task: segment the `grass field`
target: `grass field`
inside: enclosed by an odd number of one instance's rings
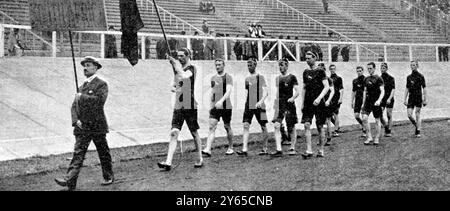
[[[89,152],[86,161],[86,167],[82,169],[78,184],[78,190],[131,190],[135,191],[154,190],[221,190],[225,191],[272,190],[389,190],[397,191],[406,190],[450,190],[450,131],[448,130],[450,123],[448,119],[428,120],[424,123],[422,139],[413,138],[413,127],[405,122],[397,123],[394,129],[394,138],[382,138],[380,146],[364,146],[360,137],[361,132],[354,126],[346,127],[341,137],[335,138],[332,145],[325,150],[326,157],[303,161],[300,156],[285,156],[278,158],[255,155],[260,146],[258,142],[259,135],[251,135],[250,155],[246,158],[225,155],[224,139],[217,140],[215,146],[221,146],[213,150],[213,157],[205,159],[205,167],[200,169],[193,169],[195,156],[192,143],[188,142],[183,146],[185,153],[175,155],[174,168],[171,172],[160,172],[156,165],[157,162],[165,159],[166,144],[139,146],[112,150],[116,178],[117,182],[111,186],[101,188],[101,171],[95,152]],[[59,190],[63,189],[53,182],[53,178],[63,176],[69,161],[65,159],[71,154],[2,162],[0,166],[0,190]],[[304,151],[305,147],[303,134],[301,131],[297,150]],[[241,142],[241,137],[237,136],[235,141],[237,147]],[[318,136],[313,136],[313,142],[317,141]],[[272,150],[274,146],[273,140],[270,145]]]

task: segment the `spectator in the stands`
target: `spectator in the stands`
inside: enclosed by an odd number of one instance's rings
[[[242,60],[243,58],[243,46],[242,42],[238,39],[237,39],[234,45],[233,50],[236,56],[236,60]],[[237,38],[239,38],[239,35],[237,35]]]
[[[186,48],[187,48],[187,39],[185,38],[181,38],[179,42],[179,45],[177,49]],[[185,31],[181,31],[180,35],[181,34],[183,37],[184,35],[185,37],[186,33]]]
[[[328,0],[322,0],[324,11],[325,14],[329,14],[328,7]]]
[[[214,15],[215,11],[215,7],[211,1],[207,1],[206,5],[207,7],[207,11],[208,13],[212,12]]]
[[[341,51],[342,61],[345,62],[349,62],[349,58],[351,45],[349,44],[345,44],[341,47]]]
[[[262,25],[258,24],[256,28],[256,36],[259,38],[264,38],[266,35],[265,31],[263,29]]]
[[[207,6],[205,1],[200,1],[199,6],[199,11],[204,12],[208,11],[207,10]]]
[[[24,49],[23,45],[22,45],[19,29],[11,29],[8,40],[8,51],[10,56],[22,56]]]
[[[449,59],[448,55],[449,47],[444,47],[446,46],[442,47],[440,46],[439,48],[438,46],[439,60],[441,62],[448,61]]]
[[[166,41],[163,39],[161,39],[157,42],[156,47],[157,55],[157,59],[164,59],[166,58],[166,54],[168,54],[168,50]]]
[[[208,23],[206,19],[203,19],[203,21],[202,30],[204,34],[210,34],[210,28]]]
[[[146,37],[145,40],[145,59],[150,59],[151,51],[151,39],[150,37]]]
[[[231,46],[234,46],[234,42],[236,41],[229,39],[230,38],[230,34],[227,34],[224,36],[228,38],[228,40],[226,40],[227,46],[227,52],[228,60],[236,60],[236,58],[233,58],[233,53],[232,55],[233,50]]]
[[[117,58],[117,51],[116,36],[112,34],[106,34],[105,37],[105,58]],[[115,26],[110,26],[108,29],[108,31],[118,31],[113,27]]]
[[[204,48],[203,39],[197,38],[195,38],[191,40],[191,44],[193,55],[193,60],[204,60]],[[195,31],[194,36],[199,36],[199,32],[197,31]]]
[[[177,53],[177,50],[180,49],[179,46],[179,41],[173,37],[168,40],[170,48],[170,54],[172,57],[176,57]]]
[[[318,54],[318,58],[317,61],[323,61],[323,52],[319,44],[315,43],[312,43],[311,46],[313,54],[314,52],[317,56]],[[315,39],[315,41],[318,41],[318,39]]]
[[[252,48],[252,41],[246,40],[243,45],[243,54],[244,58],[242,59],[247,60],[251,58],[256,58],[256,57]],[[249,35],[248,34],[244,37],[249,38]]]
[[[333,62],[337,62],[338,60],[339,54],[341,50],[341,48],[340,44],[336,44],[338,45],[333,46],[331,50],[332,63]],[[341,42],[341,39],[339,35],[336,41]]]
[[[252,23],[248,30],[249,34],[250,37],[252,38],[256,38],[257,36],[257,30],[256,23]]]
[[[223,59],[225,58],[224,55],[225,54],[224,49],[224,40],[222,39],[215,39],[214,42],[215,42],[214,59]],[[224,36],[223,35],[222,33],[217,33],[216,36],[216,38],[220,38]]]
[[[214,53],[216,48],[215,44],[214,39],[207,39],[206,42],[205,49],[204,47],[204,52],[205,60],[213,60],[214,58]],[[210,36],[214,36],[215,34],[214,30],[211,30],[210,32]]]

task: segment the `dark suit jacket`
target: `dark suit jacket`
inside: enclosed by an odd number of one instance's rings
[[[104,111],[104,105],[106,101],[108,93],[108,86],[106,82],[98,77],[96,77],[89,83],[84,83],[80,88],[81,97],[77,100],[76,98],[72,105],[72,126],[74,126],[74,135],[85,134],[97,133],[104,134],[108,133],[108,127],[106,117]],[[82,129],[77,126],[76,123],[79,119],[82,124]]]

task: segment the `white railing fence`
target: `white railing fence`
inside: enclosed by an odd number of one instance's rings
[[[235,60],[236,56],[233,49],[237,41],[247,45],[248,49],[253,49],[253,55],[260,61],[273,61],[283,57],[289,57],[294,61],[302,61],[305,51],[320,48],[322,53],[324,62],[332,62],[337,48],[338,60],[339,62],[343,61],[342,52],[342,47],[349,46],[349,62],[356,62],[380,61],[395,62],[404,62],[416,59],[429,62],[439,62],[440,48],[450,48],[450,44],[426,44],[404,43],[386,43],[352,42],[314,41],[302,40],[270,39],[225,37],[215,37],[179,35],[167,35],[168,39],[176,40],[182,48],[182,43],[191,50],[193,46],[192,41],[196,40],[202,42],[204,47],[208,39],[215,43],[217,48],[213,53],[215,58],[222,58],[226,60]],[[115,41],[112,46],[120,53],[120,40],[121,32],[115,31],[84,31],[82,32],[74,32],[74,39],[75,55],[79,57],[90,55],[102,58],[105,58],[105,52],[109,46],[105,45],[106,36],[114,37]],[[163,39],[163,34],[142,33],[138,33],[140,49],[140,54],[142,59],[156,59],[158,49],[156,49],[156,42]],[[70,57],[70,47],[67,33],[61,33],[51,32],[52,39],[51,43],[50,53],[43,56],[62,57]],[[0,57],[6,56],[5,35],[6,29],[25,28],[24,26],[8,25],[0,24]],[[366,46],[373,50],[369,51],[359,46]],[[371,57],[374,51],[379,57],[375,58]],[[251,43],[255,43],[252,48],[248,47]],[[310,43],[314,45],[313,49]]]

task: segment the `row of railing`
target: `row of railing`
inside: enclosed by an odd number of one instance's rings
[[[184,43],[189,49],[193,48],[192,42],[199,39],[204,47],[207,42],[214,42],[217,49],[213,53],[215,58],[219,57],[228,60],[234,60],[236,56],[233,50],[234,45],[238,41],[242,43],[253,43],[254,55],[259,61],[267,61],[274,60],[284,57],[289,57],[294,61],[301,61],[306,49],[310,49],[306,44],[313,43],[320,48],[323,55],[323,61],[328,62],[336,61],[334,57],[338,57],[338,61],[342,61],[342,50],[344,46],[349,47],[349,61],[357,62],[376,61],[398,62],[407,61],[418,59],[422,61],[434,62],[441,61],[447,51],[447,59],[450,44],[430,44],[396,43],[345,42],[321,41],[295,40],[277,39],[222,37],[191,36],[173,35],[167,35],[168,39],[173,39]],[[105,36],[109,35],[115,38],[115,49],[120,53],[120,40],[121,32],[115,31],[99,31],[85,32],[74,32],[75,36],[74,43],[77,52],[77,56],[93,55],[101,58],[105,58],[105,52],[108,46],[105,46]],[[44,49],[30,49],[29,52],[38,51],[44,51],[47,53],[37,56],[66,57],[71,56],[70,51],[70,46],[68,43],[67,34],[51,32],[51,47]],[[163,38],[162,34],[142,33],[138,33],[139,40],[141,59],[156,59],[157,50],[155,43]],[[23,30],[30,30],[30,27],[4,24],[0,26],[0,57],[8,56],[8,48],[3,44],[8,43],[5,31],[17,28]],[[219,51],[223,55],[217,55]],[[360,48],[360,46],[365,46],[365,48]],[[31,53],[26,55],[36,55]]]

